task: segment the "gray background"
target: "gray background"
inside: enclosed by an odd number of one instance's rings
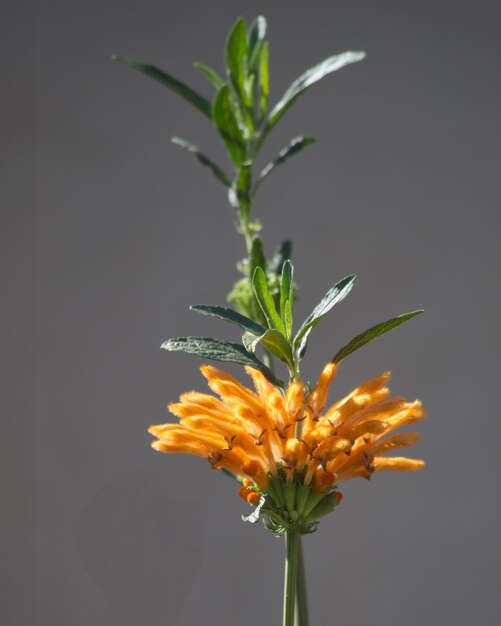
[[[236,16],[266,13],[270,26],[273,101],[301,71],[335,51],[367,49],[368,59],[331,77],[297,103],[271,136],[264,156],[271,157],[299,132],[316,136],[318,143],[273,174],[262,188],[256,210],[263,222],[268,251],[283,237],[292,237],[300,295],[296,317],[305,316],[332,282],[354,271],[360,276],[355,291],[320,325],[311,343],[304,374],[311,379],[346,339],[379,320],[423,306],[428,313],[355,355],[343,367],[334,391],[340,395],[364,378],[392,368],[394,393],[422,399],[429,412],[416,453],[429,463],[421,474],[376,476],[374,480],[346,483],[344,504],[306,542],[312,625],[497,625],[500,583],[499,534],[499,243],[500,160],[499,3],[484,1],[141,2],[129,1],[67,1],[4,3],[0,41],[3,48],[1,236],[2,307],[1,434],[1,623],[7,625],[244,625],[280,623],[283,544],[269,533],[239,521],[246,508],[230,482],[196,458],[159,455],[150,450],[146,426],[169,420],[165,406],[187,388],[205,389],[194,358],[160,352],[159,343],[172,335],[212,333],[235,340],[231,329],[187,312],[190,302],[221,303],[236,275],[234,263],[243,255],[221,187],[187,155],[168,142],[173,133],[192,140],[222,161],[224,152],[207,120],[154,82],[108,60],[111,51],[157,63],[209,94],[211,88],[190,66],[195,59],[221,67],[221,44]]]

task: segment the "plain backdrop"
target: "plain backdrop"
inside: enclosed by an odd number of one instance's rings
[[[380,475],[344,485],[344,503],[305,542],[312,626],[499,625],[500,559],[499,447],[500,257],[500,4],[490,0],[225,1],[6,1],[1,7],[2,89],[1,284],[1,387],[0,624],[7,626],[217,626],[280,624],[284,541],[239,519],[248,510],[232,483],[198,458],[160,455],[149,448],[148,425],[170,420],[165,406],[189,388],[205,389],[196,358],[158,350],[166,337],[206,333],[236,341],[234,329],[187,311],[191,303],[222,304],[236,275],[235,264],[245,251],[235,232],[223,188],[189,155],[170,143],[172,134],[189,139],[227,166],[216,131],[198,112],[158,84],[109,60],[112,52],[158,64],[209,95],[212,87],[191,66],[198,59],[221,69],[223,40],[234,19],[264,13],[270,22],[272,101],[304,70],[332,53],[350,49],[366,49],[368,58],[331,76],[299,100],[270,136],[262,164],[299,133],[314,135],[318,143],[274,172],[263,185],[254,211],[262,220],[268,253],[282,238],[292,238],[299,295],[295,319],[303,318],[332,284],[349,273],[358,273],[356,289],[314,332],[304,368],[305,377],[314,381],[323,364],[354,334],[393,315],[423,307],[427,313],[357,353],[344,364],[331,398],[341,395],[365,378],[391,368],[393,393],[422,400],[428,411],[414,455],[427,459],[428,467],[418,474]]]

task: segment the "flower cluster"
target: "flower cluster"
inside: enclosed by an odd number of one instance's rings
[[[149,432],[157,438],[152,445],[157,450],[168,453],[188,453],[207,458],[213,469],[226,469],[241,481],[240,495],[264,514],[267,527],[279,533],[293,527],[304,533],[313,530],[318,519],[333,509],[343,496],[338,490],[339,483],[354,477],[369,477],[378,470],[411,471],[421,469],[425,462],[404,457],[386,457],[387,452],[413,445],[419,438],[418,433],[393,433],[400,427],[422,419],[425,413],[419,401],[409,402],[400,397],[391,398],[386,384],[390,376],[389,371],[365,381],[344,398],[327,407],[328,391],[339,366],[330,362],[324,368],[315,388],[309,393],[301,381],[291,382],[285,392],[269,382],[262,373],[250,367],[245,368],[254,383],[255,391],[250,390],[229,374],[212,366],[202,366],[201,370],[215,396],[192,391],[182,395],[179,403],[169,405],[169,410],[180,419],[178,424],[169,423],[150,427]]]

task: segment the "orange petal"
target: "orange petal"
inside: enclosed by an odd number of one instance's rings
[[[310,405],[317,416],[324,410],[326,403],[331,383],[337,372],[338,366],[330,361],[324,368],[320,376],[316,386],[310,397],[309,402]]]
[[[382,471],[386,470],[397,471],[416,471],[422,469],[426,464],[424,460],[412,459],[404,457],[376,457],[373,462],[374,467],[376,471]]]

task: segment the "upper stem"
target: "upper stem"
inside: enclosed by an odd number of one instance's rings
[[[283,619],[283,626],[294,626],[295,604],[295,599],[297,580],[298,549],[299,545],[299,533],[295,530],[287,530],[286,535],[286,554],[285,569],[284,592]]]
[[[295,626],[309,626],[308,608],[306,579],[302,543],[302,537],[299,535],[298,542],[298,558],[297,573],[296,596],[296,617]]]

